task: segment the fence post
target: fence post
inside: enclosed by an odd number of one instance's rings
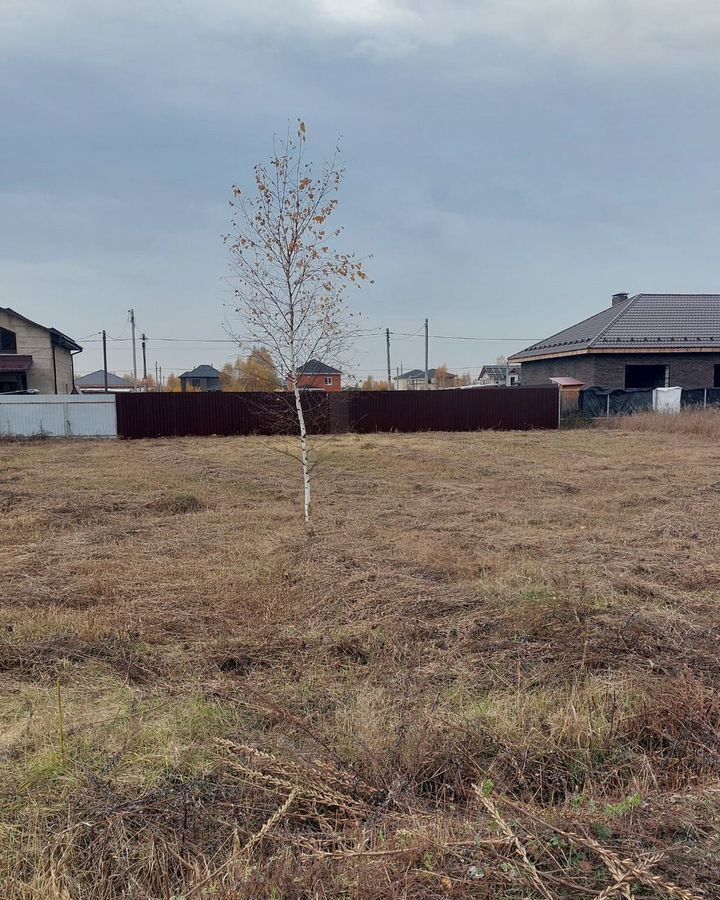
[[[63,401],[63,409],[64,429],[64,433],[65,437],[69,437],[71,434],[70,424],[68,416],[68,406],[67,401]]]
[[[606,418],[610,418],[610,393],[608,393],[606,399]]]
[[[704,396],[703,407],[706,408],[707,406],[707,388],[705,388],[704,391]]]
[[[560,428],[562,419],[562,389],[558,384],[558,429]],[[508,373],[509,371],[509,365],[508,367]]]

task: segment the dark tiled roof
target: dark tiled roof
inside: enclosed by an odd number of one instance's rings
[[[80,388],[100,387],[104,387],[105,383],[104,378],[104,370],[98,370],[75,379],[75,385]],[[132,388],[132,383],[126,379],[108,371],[107,376],[107,381],[108,387],[115,387]]]
[[[297,369],[299,375],[337,375],[341,374],[341,371],[325,364],[320,361],[314,359],[310,359],[302,366]]]
[[[716,347],[720,350],[720,294],[638,294],[523,350],[510,358],[513,362],[544,355],[561,355],[580,350],[604,349],[631,350],[636,348],[685,349]]]
[[[211,365],[201,365],[190,371],[185,372],[179,376],[181,379],[186,378],[220,378],[221,373]]]
[[[425,370],[417,369],[413,369],[400,374],[397,378],[404,380],[415,380],[424,379],[425,375]],[[428,377],[431,381],[436,376],[437,370],[436,368],[428,369]],[[452,378],[456,377],[453,373],[447,372],[447,377]]]
[[[31,355],[4,354],[0,356],[0,372],[12,373],[23,372],[27,371],[32,365],[33,359]]]
[[[507,374],[507,365],[484,365],[480,373],[480,377],[484,376],[505,378]],[[511,366],[511,372],[517,372],[516,367]]]

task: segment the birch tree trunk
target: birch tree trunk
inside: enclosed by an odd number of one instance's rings
[[[303,409],[302,410],[301,395],[297,383],[297,375],[296,373],[293,389],[300,434],[304,492],[304,517],[306,524],[311,525],[311,485],[309,461],[309,443]]]

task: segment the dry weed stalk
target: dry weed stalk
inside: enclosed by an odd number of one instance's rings
[[[281,820],[288,812],[296,798],[296,792],[292,791],[282,805],[270,816],[259,830],[235,853],[231,854],[225,862],[199,883],[192,887],[187,893],[187,897],[195,895],[203,888],[212,882],[233,863],[249,858],[255,849]]]
[[[474,790],[477,798],[488,812],[500,831],[504,834],[519,857],[528,876],[539,892],[547,900],[556,900],[555,896],[544,883],[536,867],[529,857],[526,849],[512,829],[500,813],[496,805],[490,797],[484,795],[481,789],[475,786]]]
[[[664,854],[655,854],[640,863],[627,858],[623,859],[590,837],[585,836],[555,828],[555,832],[562,835],[577,846],[583,846],[593,851],[597,856],[601,858],[617,882],[612,887],[617,888],[621,885],[626,886],[633,881],[639,882],[658,891],[666,894],[676,900],[701,900],[700,896],[682,888],[650,872],[650,868],[663,860]],[[625,895],[630,897],[629,887]]]
[[[604,863],[615,880],[614,884],[609,886],[613,893],[621,889],[626,897],[630,897],[629,882],[636,881],[642,883],[677,900],[703,900],[700,896],[678,886],[647,870],[663,860],[663,854],[653,854],[640,863],[627,858],[622,858],[593,838],[564,829],[540,819],[534,815],[532,817],[540,824],[564,838],[577,847],[584,847],[595,853]],[[518,810],[518,804],[508,798],[503,798],[503,803]]]
[[[258,781],[282,791],[291,790],[298,796],[311,802],[333,807],[352,816],[356,816],[367,808],[364,802],[334,789],[316,772],[310,766],[302,767],[289,761],[284,761],[271,754],[243,744],[237,744],[227,741],[222,744],[232,749],[243,752],[255,758],[259,765],[265,765],[265,770],[252,768],[236,759],[225,760],[228,766],[244,775],[251,781]],[[334,777],[337,773],[328,764],[323,764],[323,769],[327,776]]]

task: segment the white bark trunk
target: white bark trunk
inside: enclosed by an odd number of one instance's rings
[[[300,434],[302,467],[303,471],[304,499],[304,516],[305,522],[309,525],[311,522],[311,484],[309,460],[309,452],[310,448],[301,401],[300,391],[297,385],[297,376],[294,385],[294,394]]]

